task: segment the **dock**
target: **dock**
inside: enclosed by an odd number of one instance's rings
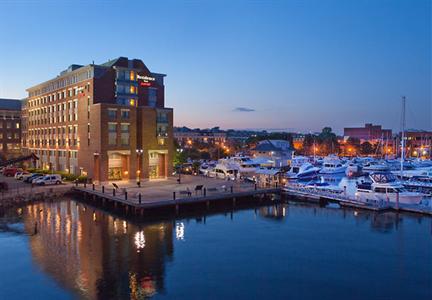
[[[172,179],[158,182],[149,182],[143,183],[138,186],[136,183],[96,185],[92,184],[78,184],[73,187],[73,191],[77,192],[83,196],[85,200],[104,206],[107,205],[124,209],[126,213],[131,213],[143,215],[145,211],[159,209],[175,210],[177,213],[183,206],[195,206],[200,205],[208,208],[214,204],[225,202],[230,202],[234,205],[238,202],[253,198],[269,198],[281,193],[280,187],[276,185],[272,187],[261,187],[252,183],[231,181],[227,181],[211,178],[192,176],[184,176],[179,184],[176,179]]]
[[[306,187],[298,185],[291,185],[283,188],[283,194],[300,200],[318,203],[322,201],[327,202],[333,202],[337,203],[341,206],[349,208],[370,210],[378,212],[394,211],[397,212],[407,212],[427,215],[432,216],[432,206],[400,204],[384,201],[378,203],[376,202],[360,202],[343,192],[339,192],[328,190],[322,190],[311,187]]]

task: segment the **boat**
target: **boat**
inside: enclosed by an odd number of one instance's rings
[[[363,202],[380,202],[384,201],[403,204],[420,204],[424,196],[424,195],[420,193],[407,191],[403,184],[397,180],[396,176],[389,172],[376,172],[369,174],[370,181],[359,183],[356,190],[355,195],[356,200]]]
[[[248,156],[235,156],[237,157],[233,157],[229,158],[229,161],[233,164],[237,166],[239,173],[239,175],[243,178],[251,177],[255,175],[256,171],[259,169],[260,165],[261,164],[257,161],[256,161]]]
[[[219,159],[218,162],[212,170],[208,172],[208,176],[223,179],[232,180],[236,180],[239,176],[239,167],[231,161],[228,159]]]
[[[344,173],[347,167],[337,156],[333,155],[325,157],[323,163],[322,168],[319,173],[322,174],[337,174]]]
[[[390,168],[385,162],[375,161],[370,161],[370,162],[364,165],[363,167],[363,171],[366,172],[385,172],[390,170]]]
[[[289,171],[285,173],[286,178],[292,180],[296,179],[299,180],[308,180],[312,179],[317,178],[318,174],[319,174],[320,168],[313,166],[311,163],[307,162],[298,166],[294,165],[291,167]]]
[[[215,168],[213,167],[217,166],[213,163],[205,163],[201,164],[201,165],[199,169],[199,172],[201,175],[208,176],[209,172]]]

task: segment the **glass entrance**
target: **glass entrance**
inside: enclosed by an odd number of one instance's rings
[[[113,154],[109,154],[108,163],[108,179],[111,180],[122,180],[122,174],[123,170],[122,165],[122,157],[120,154],[114,153]]]

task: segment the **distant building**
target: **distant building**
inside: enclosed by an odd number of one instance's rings
[[[0,99],[0,152],[7,158],[18,156],[21,152],[21,111],[22,101],[15,99]]]
[[[272,161],[272,165],[275,167],[280,167],[287,166],[292,158],[293,150],[289,142],[284,140],[263,140],[258,143],[251,151],[255,158],[263,158]]]
[[[405,131],[406,146],[407,148],[407,155],[415,157],[430,157],[431,153],[432,141],[432,131],[418,130],[411,130],[413,129]]]
[[[344,128],[344,139],[353,138],[357,138],[362,142],[367,141],[372,143],[376,143],[382,140],[392,140],[392,129],[382,129],[382,125],[374,125],[370,123],[366,123],[364,127]]]
[[[219,130],[208,130],[194,129],[180,128],[176,128],[174,132],[174,137],[178,143],[182,147],[187,147],[191,146],[195,142],[210,144],[222,144],[226,142],[227,137],[227,133],[223,131]]]

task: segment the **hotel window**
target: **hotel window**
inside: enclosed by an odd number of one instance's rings
[[[121,112],[121,118],[124,119],[129,119],[130,112],[131,111],[122,109]]]
[[[6,124],[6,128],[9,128],[7,129],[11,128],[11,122],[7,122]]]
[[[135,81],[135,72],[134,71],[130,71],[130,79],[131,81]]]
[[[125,86],[121,84],[117,84],[116,88],[116,92],[119,93],[125,93]]]
[[[115,123],[108,123],[108,128],[109,138],[109,142],[108,140],[109,145],[117,145],[117,124]]]
[[[117,117],[117,109],[108,109],[108,115],[109,119],[116,119]]]
[[[130,125],[128,124],[121,124],[121,145],[129,145],[129,138],[130,140],[129,129]]]
[[[149,88],[148,91],[148,106],[152,107],[156,107],[157,97],[157,89],[153,88]]]
[[[0,133],[0,139],[3,139],[3,133]]]
[[[0,121],[0,128],[3,128],[3,121]]]
[[[135,86],[131,85],[130,88],[130,94],[136,94],[137,92],[137,88]]]
[[[7,135],[7,139],[12,139],[12,133],[8,132]]]

